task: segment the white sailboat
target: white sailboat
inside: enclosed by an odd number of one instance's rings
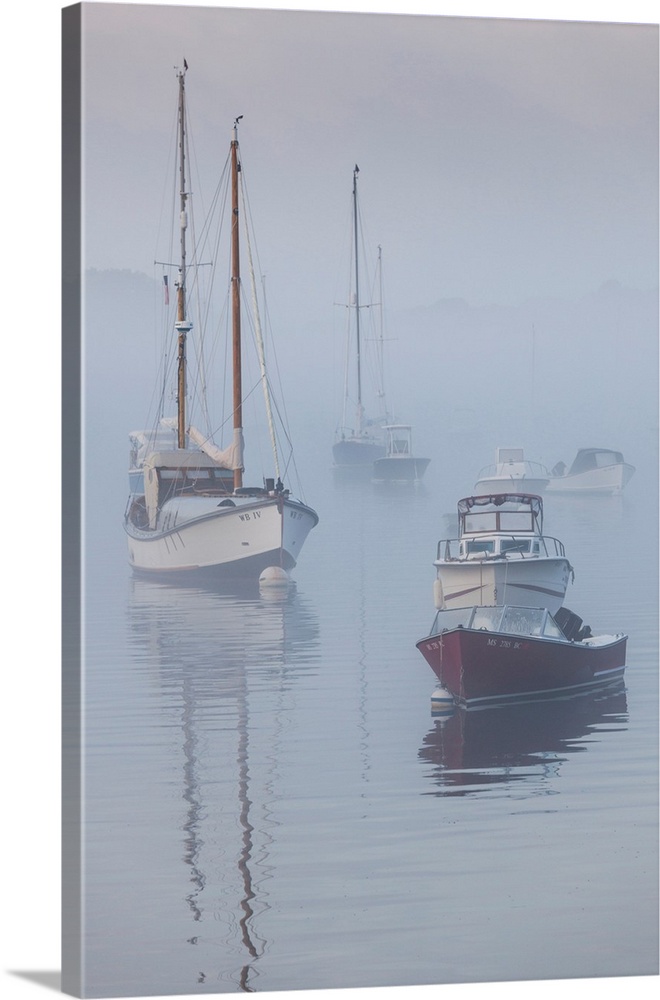
[[[353,224],[353,287],[349,308],[354,319],[355,349],[355,420],[351,421],[348,415],[351,396],[349,358],[347,358],[342,419],[333,448],[333,459],[335,468],[356,470],[365,469],[370,471],[374,460],[385,455],[386,450],[380,426],[388,421],[385,414],[380,421],[366,417],[363,401],[363,380],[362,376],[363,348],[361,320],[360,281],[359,254],[359,220],[357,188],[358,165],[353,170],[352,206]],[[351,338],[349,333],[348,346]]]
[[[295,566],[308,533],[318,522],[317,512],[290,494],[281,481],[263,347],[259,335],[261,376],[273,449],[274,475],[255,487],[243,485],[244,462],[240,258],[239,248],[241,168],[239,159],[238,118],[235,122],[230,146],[231,218],[232,394],[233,440],[222,450],[209,435],[190,425],[187,418],[187,342],[193,326],[188,314],[186,238],[190,197],[186,175],[186,141],[185,69],[178,72],[179,223],[180,262],[178,266],[176,335],[177,339],[177,417],[161,419],[155,431],[131,433],[130,494],[124,521],[130,563],[135,572],[170,577],[203,576],[222,581],[236,578],[288,582],[288,571]]]

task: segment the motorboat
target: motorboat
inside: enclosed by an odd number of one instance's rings
[[[554,616],[546,608],[505,605],[501,606],[471,606],[437,611],[429,636],[418,641],[416,645],[440,682],[441,688],[457,706],[483,706],[499,702],[544,697],[556,697],[563,693],[587,692],[595,688],[620,682],[625,669],[627,635],[620,633],[595,636],[576,614],[564,608]]]
[[[575,576],[561,541],[543,533],[543,499],[531,494],[511,492],[461,498],[458,502],[458,537],[438,541],[434,590],[435,605],[437,609],[462,607],[469,603],[488,605],[502,605],[514,602],[534,606],[541,604],[553,614],[562,606],[568,585]]]
[[[516,490],[537,495],[544,493],[551,475],[541,463],[526,461],[523,448],[499,447],[496,450],[496,460],[494,464],[482,468],[474,488],[476,494],[507,492]]]
[[[243,389],[242,384],[243,350],[239,256],[241,239],[247,244],[254,302],[256,287],[251,251],[246,232],[249,216],[239,155],[238,118],[234,123],[226,175],[231,189],[226,200],[218,199],[215,204],[229,206],[227,229],[231,277],[228,296],[231,300],[231,403],[225,419],[233,428],[232,438],[223,449],[214,442],[212,430],[202,430],[191,421],[191,394],[207,384],[207,373],[201,368],[189,379],[188,340],[193,326],[189,307],[187,230],[192,201],[186,172],[187,138],[184,66],[178,73],[178,230],[180,257],[176,276],[176,321],[166,308],[168,332],[174,343],[164,345],[165,358],[176,358],[173,374],[176,417],[164,416],[164,366],[158,377],[162,395],[153,432],[132,432],[129,468],[129,496],[124,519],[130,565],[136,573],[179,579],[192,575],[221,581],[233,579],[265,579],[285,585],[308,535],[318,522],[317,512],[295,497],[282,482],[269,382],[258,314],[251,317],[258,349],[265,408],[263,423],[270,434],[273,464],[257,486],[244,485]],[[202,248],[192,247],[196,278],[190,285],[198,289],[197,271]],[[206,396],[199,401],[199,410],[212,428]],[[167,308],[169,304],[168,271],[164,275]],[[195,354],[202,356],[200,335]]]
[[[421,480],[430,462],[430,458],[422,458],[414,456],[412,449],[412,429],[410,425],[400,424],[390,424],[383,427],[387,435],[387,446],[386,456],[374,460],[372,478],[374,482],[385,483],[409,483]]]
[[[606,494],[620,494],[635,472],[634,466],[626,463],[621,452],[609,449],[597,448],[585,448],[579,449],[569,470],[563,462],[558,462],[551,471],[551,476],[546,490],[557,493]]]

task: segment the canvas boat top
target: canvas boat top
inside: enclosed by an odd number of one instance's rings
[[[459,538],[443,539],[438,543],[437,561],[448,561],[519,557],[565,557],[564,545],[557,539],[543,535],[543,501],[538,495],[512,492],[465,497],[458,501]]]

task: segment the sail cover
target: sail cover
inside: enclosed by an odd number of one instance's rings
[[[191,426],[188,429],[188,436],[202,451],[221,467],[232,470],[243,469],[243,455],[244,447],[242,430],[238,428],[234,430],[234,440],[226,449],[221,449],[211,440],[195,427]]]

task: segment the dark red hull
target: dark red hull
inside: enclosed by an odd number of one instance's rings
[[[568,690],[587,689],[620,680],[625,668],[626,636],[620,635],[594,645],[588,644],[462,628],[455,628],[420,640],[416,645],[444,687],[459,703],[500,701],[530,696],[552,696]]]

